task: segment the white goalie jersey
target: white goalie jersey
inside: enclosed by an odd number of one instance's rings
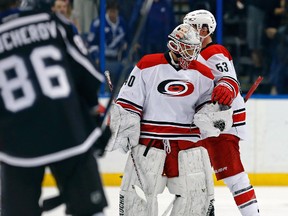
[[[214,77],[209,68],[197,61],[192,61],[188,70],[178,69],[170,62],[169,52],[164,54],[153,54],[144,56],[137,64],[120,90],[116,103],[127,110],[135,113],[141,117],[141,131],[140,138],[166,139],[175,140],[187,140],[195,142],[200,139],[200,130],[192,123],[196,109],[211,100],[211,94],[214,87],[213,81]]]
[[[210,68],[215,78],[215,85],[220,82],[224,82],[232,88],[236,97],[235,98],[232,103],[233,115],[233,123],[232,128],[228,131],[223,133],[233,134],[241,139],[246,139],[246,112],[244,100],[240,93],[240,89],[237,77],[232,58],[229,52],[226,48],[221,45],[212,43],[205,47],[201,52],[197,60]]]

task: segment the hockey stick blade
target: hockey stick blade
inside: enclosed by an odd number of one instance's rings
[[[135,191],[138,196],[147,203],[147,201],[146,196],[144,192],[140,187],[136,185],[132,185],[132,187]]]
[[[244,99],[245,104],[257,88],[264,78],[261,76],[259,76],[249,90],[246,95]]]
[[[161,216],[165,216],[168,215],[168,214],[172,208],[177,197],[175,196],[166,209]]]

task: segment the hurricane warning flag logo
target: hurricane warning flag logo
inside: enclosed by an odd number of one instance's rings
[[[176,97],[181,97],[189,95],[194,91],[194,85],[190,82],[186,80],[165,80],[159,84],[157,90],[162,94],[163,94]]]

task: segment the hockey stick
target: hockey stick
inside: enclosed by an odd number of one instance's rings
[[[144,188],[143,184],[141,180],[140,173],[137,167],[134,155],[132,151],[132,147],[133,146],[129,145],[130,150],[130,154],[133,164],[137,177],[138,180],[141,188],[140,188],[136,185],[132,185],[132,187],[135,191],[138,196],[147,202],[147,200],[145,194],[143,190]],[[110,72],[106,70],[104,74],[108,85],[111,92],[113,92],[113,85],[111,79]],[[129,138],[128,141],[129,143]]]
[[[259,76],[249,90],[246,95],[244,99],[245,104],[257,88],[261,82],[262,82],[263,78],[262,76]]]

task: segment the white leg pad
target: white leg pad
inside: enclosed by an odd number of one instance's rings
[[[206,149],[202,147],[199,147],[191,149],[185,150],[180,151],[178,156],[179,164],[179,177],[171,178],[168,179],[167,187],[172,194],[178,195],[174,203],[172,211],[170,215],[173,216],[204,216],[209,215],[211,206],[213,208],[214,196],[214,185],[212,175],[212,171],[208,154]]]
[[[121,185],[120,199],[120,203],[119,207],[121,216],[158,216],[158,208],[157,195],[163,192],[165,188],[167,181],[167,177],[162,176],[166,154],[167,153],[163,150],[151,147],[146,157],[142,156],[147,146],[142,145],[138,145],[132,149],[133,156],[135,160],[137,169],[143,186],[142,188],[137,175],[135,167],[132,160],[131,155],[129,155],[127,161]],[[135,184],[144,191],[147,202],[137,195],[136,191],[132,188]]]

